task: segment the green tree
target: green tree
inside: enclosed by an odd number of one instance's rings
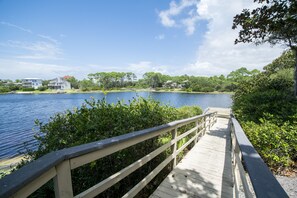
[[[81,82],[80,80],[79,87],[82,91],[86,91],[93,90],[97,88],[95,83],[91,80],[87,79],[83,79]]]
[[[48,85],[50,81],[51,80],[43,80],[42,83],[43,88],[44,87],[48,87]]]
[[[71,88],[78,89],[79,87],[79,81],[73,76],[69,77],[66,79],[69,83],[70,81],[71,87]]]
[[[245,9],[239,14],[234,17],[233,24],[232,28],[235,29],[241,27],[239,33],[239,37],[235,40],[235,44],[242,42],[245,43],[253,42],[259,44],[267,42],[273,45],[278,44],[285,44],[290,47],[294,53],[295,57],[294,88],[294,92],[295,98],[297,95],[297,19],[296,15],[297,11],[297,0],[253,0],[261,6],[251,10]]]
[[[233,80],[233,81],[238,83],[239,82],[243,80],[243,79],[247,79],[247,78],[260,73],[260,71],[256,69],[250,71],[246,68],[244,67],[242,67],[234,71],[232,71],[229,75],[228,73],[227,78]]]
[[[143,76],[146,81],[150,86],[150,87],[154,88],[163,86],[162,85],[162,74],[158,72],[146,72]]]
[[[281,56],[276,59],[271,63],[264,67],[265,72],[268,74],[276,73],[278,71],[285,69],[294,69],[295,63],[294,57],[294,53],[290,50],[286,50]]]

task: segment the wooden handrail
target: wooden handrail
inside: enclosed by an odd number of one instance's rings
[[[246,136],[238,121],[233,117],[231,119],[231,127],[232,153],[233,167],[234,183],[235,197],[238,197],[240,184],[242,184],[244,191],[245,197],[254,197],[254,193],[257,197],[273,197],[277,198],[280,197],[284,198],[288,196],[282,187],[273,175],[265,163]],[[252,185],[252,187],[249,183],[247,178],[249,178]],[[247,177],[246,172],[248,175]]]
[[[195,127],[184,133],[179,136],[175,135],[171,141],[157,149],[118,172],[112,175],[94,186],[76,196],[79,197],[89,197],[96,196],[133,172],[171,146],[173,149],[173,153],[158,166],[138,184],[123,197],[135,195],[169,163],[173,158],[176,162],[176,156],[188,145],[192,142],[196,142],[199,135],[205,133],[207,129],[216,122],[216,112],[197,116],[190,118],[177,121],[151,128],[129,133],[115,137],[110,138],[57,151],[52,152],[30,163],[0,180],[0,197],[24,197],[28,196],[50,180],[54,179],[55,191],[56,197],[73,197],[71,177],[71,170],[116,152],[123,149],[147,140],[173,130],[177,132],[179,127],[192,123],[196,123]],[[193,133],[196,134],[177,151],[177,141]],[[199,130],[200,126],[203,129]]]

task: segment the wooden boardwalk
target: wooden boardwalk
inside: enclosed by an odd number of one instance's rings
[[[184,158],[174,169],[161,184],[151,196],[152,198],[180,197],[178,198],[189,197],[233,197],[233,181],[232,176],[231,149],[229,123],[229,119],[225,116],[217,118],[217,123],[211,127],[210,131],[207,132]],[[224,115],[228,110],[222,108]]]

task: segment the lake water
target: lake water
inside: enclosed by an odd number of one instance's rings
[[[120,100],[127,102],[135,97],[141,96],[146,98],[150,97],[175,107],[180,107],[186,105],[197,105],[204,109],[208,107],[230,107],[232,103],[231,95],[227,94],[202,94],[180,93],[141,92],[116,92],[114,93],[108,93],[106,96],[102,93],[70,94],[14,94],[0,95],[0,159],[17,155],[25,151],[25,144],[29,148],[34,148],[36,143],[33,137],[36,129],[34,129],[34,120],[38,119],[45,122],[53,115],[56,113],[65,111],[67,109],[72,109],[76,107],[80,107],[86,99],[93,97],[96,99],[100,99],[106,97],[107,102],[114,103]]]

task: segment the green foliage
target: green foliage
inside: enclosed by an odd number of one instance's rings
[[[297,102],[294,96],[293,89],[293,69],[287,69],[285,70],[281,70],[271,75],[267,75],[264,73],[258,75],[245,82],[241,82],[238,87],[233,96],[233,111],[239,120],[244,121],[251,121],[258,122],[264,115],[266,113],[272,114],[278,117],[280,120],[285,121],[289,119],[293,115],[297,112]]]
[[[70,82],[71,86],[71,88],[78,89],[79,87],[79,81],[73,76],[67,76],[66,80],[69,82]]]
[[[150,85],[150,87],[154,88],[161,87],[162,87],[162,85],[165,81],[164,77],[163,79],[162,77],[164,76],[160,73],[154,72],[147,72],[143,75],[145,82],[146,80],[146,83]]]
[[[164,124],[175,120],[200,114],[203,111],[198,107],[184,107],[177,109],[166,105],[162,105],[158,102],[151,99],[138,98],[130,101],[128,105],[120,101],[115,104],[108,104],[104,99],[96,101],[93,99],[88,101],[81,107],[72,111],[69,110],[63,113],[57,114],[50,118],[49,123],[43,123],[37,120],[36,123],[40,131],[35,137],[40,143],[37,151],[30,151],[27,156],[30,161],[38,158],[50,152],[116,136]],[[75,194],[87,189],[102,180],[132,163],[167,142],[172,138],[170,132],[155,138],[151,139],[113,154],[104,158],[85,165],[72,171],[73,187]],[[101,197],[119,197],[129,190],[151,171],[170,154],[170,149],[163,153],[150,162],[135,173],[123,180],[124,184],[117,184],[112,188],[104,192]],[[38,190],[34,196],[39,197],[49,193],[53,193],[53,183],[48,183],[40,190]],[[27,164],[24,161],[22,165]],[[162,181],[163,178],[158,180]]]
[[[88,76],[89,80],[83,79],[85,80],[79,82],[80,88],[84,91],[94,90],[99,89],[103,89],[108,90],[121,88],[125,87],[132,88],[152,88],[156,90],[169,90],[179,89],[188,91],[205,92],[211,92],[218,91],[223,92],[227,91],[228,92],[236,90],[236,84],[237,78],[243,77],[236,75],[243,70],[246,72],[242,75],[247,78],[257,74],[260,71],[256,70],[250,71],[243,67],[231,73],[227,79],[224,75],[208,77],[194,76],[183,75],[179,76],[172,76],[166,75],[156,72],[148,72],[143,75],[143,79],[136,80],[136,75],[131,72],[126,73],[122,72],[101,72],[90,74]]]
[[[57,114],[51,118],[49,123],[44,124],[37,121],[37,123],[40,127],[40,136],[36,137],[40,140],[40,147],[36,154],[38,157],[53,150],[57,150],[103,139],[120,135],[126,133],[143,129],[169,122],[176,119],[176,111],[174,108],[167,106],[162,106],[157,102],[150,99],[146,100],[142,98],[138,99],[134,99],[128,104],[119,101],[117,104],[109,104],[104,100],[97,100],[99,101],[92,100],[88,101],[80,108],[73,111],[68,110],[63,114]],[[44,133],[46,136],[42,137]]]
[[[177,109],[178,111],[178,119],[182,119],[191,117],[202,114],[203,112],[201,108],[197,106],[183,106]]]
[[[135,74],[131,72],[99,72],[95,73],[92,73],[88,75],[88,78],[96,84],[101,87],[105,89],[109,89],[117,87],[117,88],[131,86],[135,83],[134,82],[137,78]]]
[[[44,91],[48,88],[44,86],[42,86],[37,88],[39,89],[37,90],[42,91]]]
[[[101,88],[95,84],[92,80],[85,79],[81,81],[80,80],[79,88],[83,91],[99,90]]]
[[[228,73],[227,78],[232,80],[237,83],[242,81],[243,80],[247,80],[249,76],[250,77],[256,75],[260,73],[260,71],[255,69],[251,71],[250,71],[246,68],[244,67],[242,67],[234,71],[232,71],[229,75]]]
[[[259,124],[252,122],[246,122],[242,125],[244,130],[251,142],[268,165],[270,167],[276,171],[281,171],[285,167],[289,167],[294,165],[294,163],[297,159],[297,123],[284,122],[281,126],[275,124],[275,118],[271,115],[266,115],[269,119],[261,118]]]
[[[257,70],[250,71],[243,67],[231,72],[226,78],[224,75],[208,77],[183,75],[179,76],[173,76],[165,75],[160,73],[152,72],[148,72],[143,75],[143,79],[138,79],[134,73],[130,72],[101,72],[93,73],[89,74],[87,79],[84,79],[80,81],[73,76],[65,76],[66,80],[71,83],[71,87],[75,89],[79,89],[83,91],[104,90],[116,90],[128,88],[130,89],[137,88],[152,88],[155,90],[163,90],[172,91],[176,89],[189,92],[195,91],[196,92],[212,92],[216,91],[221,92],[231,92],[235,90],[240,79],[245,79],[257,74]],[[20,89],[20,85],[16,85],[16,84],[9,80],[5,80],[4,84],[0,79],[0,87],[8,87],[12,91]],[[45,80],[41,83],[43,87],[47,87],[49,83],[49,80]]]
[[[280,43],[289,46],[292,51],[295,58],[295,71],[294,78],[295,82],[294,87],[294,95],[297,99],[297,27],[297,19],[296,15],[297,7],[297,0],[254,0],[254,2],[258,3],[258,7],[252,10],[245,9],[239,14],[234,17],[233,24],[233,29],[240,27],[238,39],[235,40],[235,44],[242,42],[245,43],[253,42],[257,44],[265,43],[267,42],[273,45]],[[268,72],[275,71],[280,68],[290,68],[291,63],[287,63],[282,60],[275,60],[277,61],[266,67]],[[285,60],[291,60],[288,56]],[[284,64],[279,64],[281,62]]]
[[[43,79],[42,84],[43,87],[47,87],[50,81],[51,80],[44,80]]]
[[[31,88],[22,88],[22,91],[35,91],[35,89],[30,87]]]
[[[282,56],[278,58],[270,64],[264,67],[265,71],[246,80],[241,81],[237,86],[237,88],[233,96],[233,111],[236,117],[241,123],[247,135],[255,147],[269,167],[276,171],[280,171],[285,167],[293,167],[297,160],[296,154],[297,152],[297,129],[296,125],[297,111],[297,101],[294,95],[293,86],[294,83],[293,78],[293,66],[294,56],[292,56],[291,52],[285,52]]]
[[[5,93],[18,90],[20,89],[21,85],[20,85],[17,83],[15,83],[11,80],[0,80],[0,93]]]
[[[0,93],[6,93],[11,91],[8,87],[2,86],[0,86]]]
[[[294,61],[294,57],[287,52],[278,58],[270,64],[265,67],[265,71],[260,74],[253,76],[247,80],[243,81],[239,83],[235,92],[233,96],[233,110],[238,119],[242,121],[251,121],[258,122],[260,118],[263,118],[264,114],[267,113],[271,114],[277,117],[283,121],[290,120],[290,117],[297,113],[297,102],[294,96],[293,87],[294,82],[293,79],[293,70],[292,65],[285,67],[286,63],[290,63]]]
[[[296,12],[297,8],[297,0],[253,0],[258,3],[259,7],[252,10],[245,9],[239,14],[234,17],[232,29],[236,29],[238,27],[242,27],[239,32],[239,38],[235,40],[235,43],[244,42],[252,42],[259,43],[268,42],[272,44],[280,43],[284,43],[292,48],[296,48],[297,42],[297,28],[295,28],[297,24]]]
[[[284,52],[283,53],[280,57],[276,58],[273,62],[264,67],[264,69],[267,74],[271,74],[276,72],[280,70],[294,68],[295,66],[295,62],[294,58],[295,58],[294,54],[292,50],[288,50]]]

